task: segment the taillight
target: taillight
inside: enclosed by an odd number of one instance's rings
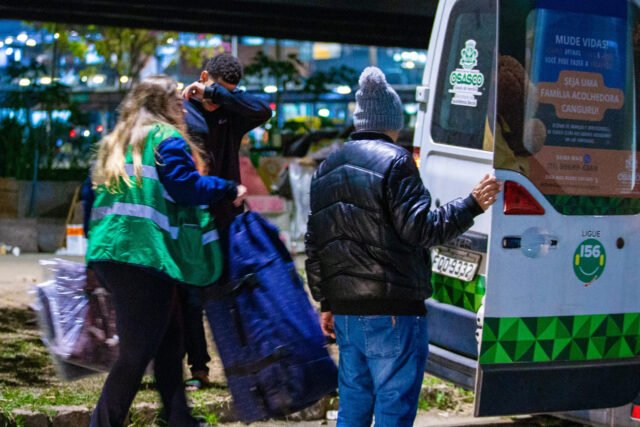
[[[418,169],[420,168],[420,147],[413,147],[412,153],[413,157],[413,159]]]
[[[630,418],[634,421],[640,421],[640,405],[636,404],[632,404]]]
[[[544,215],[545,211],[544,209],[536,200],[524,187],[517,183],[512,181],[506,181],[504,188],[504,209],[503,211],[505,215]]]

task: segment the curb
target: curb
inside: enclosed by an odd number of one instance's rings
[[[0,427],[88,427],[92,409],[82,406],[53,406],[45,407],[43,412],[38,412],[22,409],[16,409],[12,411],[11,416],[0,414]],[[288,416],[286,420],[295,422],[324,420],[327,410],[335,409],[336,404],[332,398],[327,396],[308,408]],[[160,405],[153,403],[141,403],[131,408],[128,423],[133,422],[140,426],[150,426],[154,424],[160,409]],[[230,397],[222,397],[214,401],[205,403],[204,407],[208,412],[217,414],[218,423],[231,423],[240,421],[234,414],[232,402]]]

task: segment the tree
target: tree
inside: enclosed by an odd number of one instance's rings
[[[106,65],[116,73],[118,87],[123,90],[128,88],[139,79],[140,73],[151,57],[155,56],[157,47],[164,43],[169,39],[178,37],[177,33],[93,25],[87,26],[72,24],[46,23],[48,24],[32,23],[35,28],[44,30],[57,36],[52,43],[52,56],[51,75],[52,79],[57,77],[57,67],[60,55],[68,54],[83,61],[91,45],[95,46],[96,53],[104,59]],[[82,76],[97,72],[97,66],[87,66],[79,72]],[[128,76],[126,81],[119,80],[123,76]]]
[[[88,26],[84,36],[87,40],[94,38],[95,51],[117,72],[119,89],[127,89],[133,83],[139,80],[140,73],[151,57],[155,56],[157,47],[167,42],[168,38],[176,38],[178,33],[173,33],[147,30],[97,26]],[[119,78],[126,75],[128,79],[125,83]]]
[[[260,78],[262,82],[268,81],[272,81],[276,87],[275,97],[277,128],[280,129],[283,124],[281,112],[282,107],[281,102],[283,95],[289,88],[293,84],[300,84],[301,80],[301,75],[300,70],[303,64],[298,58],[297,54],[293,53],[288,54],[286,59],[281,60],[267,56],[260,50],[255,56],[250,64],[246,66],[244,71],[246,76],[252,76]]]
[[[23,153],[28,157],[28,150],[33,149],[32,178],[32,189],[28,215],[33,216],[35,212],[35,202],[37,195],[37,187],[39,167],[41,163],[41,156],[44,155],[45,160],[49,165],[52,160],[53,143],[52,120],[52,110],[65,106],[70,103],[70,89],[56,80],[46,84],[40,84],[40,78],[49,75],[45,66],[33,60],[27,66],[20,63],[11,63],[7,68],[7,78],[10,83],[18,82],[20,88],[15,91],[7,91],[3,100],[5,105],[16,110],[22,110],[24,114],[24,128],[20,129],[14,126],[14,136],[22,136],[12,142],[20,147],[17,151]],[[39,138],[34,135],[34,129],[31,117],[31,112],[34,107],[39,107],[47,112],[47,121],[45,125],[45,134],[43,138]],[[7,141],[8,146],[12,141]]]
[[[73,58],[77,58],[84,59],[88,50],[88,45],[82,36],[74,40],[71,35],[76,34],[86,34],[86,26],[70,24],[52,23],[29,23],[36,29],[43,30],[55,36],[52,43],[52,52],[50,69],[49,69],[52,80],[57,77],[58,72],[57,68],[61,56],[69,55]]]
[[[199,68],[203,66],[205,61],[214,56],[225,53],[225,47],[222,45],[215,47],[194,47],[186,45],[180,45],[180,56],[188,65]]]
[[[357,72],[349,66],[342,65],[338,67],[331,67],[326,71],[316,71],[309,76],[306,80],[302,91],[313,94],[314,116],[315,114],[316,104],[318,101],[321,94],[329,92],[334,86],[347,86],[350,88],[356,85],[358,76]]]

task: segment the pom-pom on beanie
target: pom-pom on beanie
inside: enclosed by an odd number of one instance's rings
[[[380,131],[399,130],[403,128],[403,109],[401,101],[399,97],[392,87],[388,85],[384,74],[378,67],[367,67],[362,72],[359,79],[359,89],[356,93],[356,106],[354,114],[354,126],[357,131]]]

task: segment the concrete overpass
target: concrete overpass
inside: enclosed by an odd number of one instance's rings
[[[202,0],[1,0],[0,5],[0,16],[4,19],[16,19],[136,27],[164,30],[240,35],[249,35],[287,39],[320,41],[426,49],[436,7],[438,0]]]

